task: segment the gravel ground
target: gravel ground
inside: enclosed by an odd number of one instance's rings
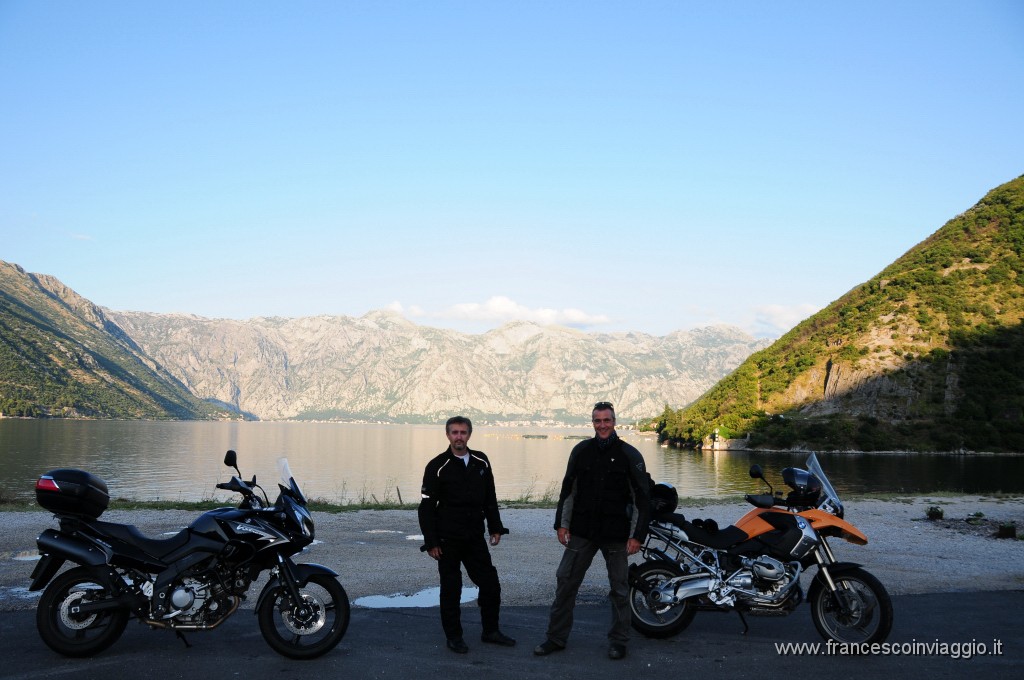
[[[859,546],[834,540],[830,543],[840,559],[861,563],[883,582],[892,595],[937,592],[1011,590],[1024,589],[1024,540],[995,539],[992,535],[999,523],[1014,521],[1024,534],[1024,498],[998,499],[977,496],[947,497],[919,497],[896,500],[862,500],[846,502],[846,518],[867,534],[869,545]],[[403,510],[315,513],[318,540],[297,560],[323,564],[337,571],[350,599],[358,606],[385,597],[396,607],[418,604],[413,595],[438,585],[435,563],[418,548],[422,544],[415,512]],[[553,536],[553,510],[504,509],[501,516],[511,531],[492,552],[503,587],[503,603],[508,606],[548,605],[554,593],[554,574],[562,549]],[[35,537],[44,529],[57,524],[47,512],[0,512],[0,611],[34,608],[38,596],[27,592],[28,579],[36,560]],[[178,531],[198,515],[191,511],[111,511],[103,515],[104,521],[133,523],[149,536]],[[714,518],[722,527],[738,518],[749,507],[741,504],[714,504],[680,509],[690,518]],[[604,602],[607,588],[601,557],[597,557],[580,592],[580,603]],[[936,504],[944,509],[944,521],[925,520],[926,509]],[[258,590],[254,589],[248,603],[252,605]]]

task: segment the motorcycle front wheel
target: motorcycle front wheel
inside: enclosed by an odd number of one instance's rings
[[[652,638],[665,638],[673,636],[687,627],[692,621],[696,613],[696,606],[690,598],[675,604],[668,604],[652,601],[649,595],[649,590],[665,581],[682,575],[682,571],[674,564],[662,561],[652,561],[638,566],[631,575],[631,582],[644,585],[631,585],[629,593],[632,627],[645,636]]]
[[[61,574],[48,585],[40,599],[36,612],[37,629],[44,643],[57,653],[72,657],[84,657],[93,655],[105,649],[117,641],[125,629],[129,616],[129,610],[122,608],[112,608],[85,614],[77,612],[79,606],[111,598],[111,594],[86,567],[76,567]]]
[[[813,622],[823,638],[841,643],[852,643],[857,644],[883,642],[887,637],[893,624],[893,610],[890,597],[881,582],[871,574],[859,567],[831,575],[836,587],[836,592],[831,592],[820,575],[814,579],[808,596]]]
[[[350,617],[350,606],[347,594],[336,578],[322,574],[315,574],[299,590],[301,602],[292,602],[284,586],[278,586],[263,600],[257,613],[261,633],[270,647],[284,656],[295,659],[310,659],[318,657],[334,648],[341,640],[347,629]]]

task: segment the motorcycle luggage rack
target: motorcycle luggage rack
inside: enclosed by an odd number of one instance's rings
[[[643,549],[644,553],[650,552],[661,558],[674,562],[689,574],[704,572],[713,575],[719,565],[718,553],[715,549],[696,543],[690,542],[684,531],[675,525],[667,523],[657,522],[651,524]],[[696,554],[690,547],[700,547]]]

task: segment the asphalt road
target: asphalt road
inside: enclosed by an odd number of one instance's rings
[[[115,645],[92,659],[66,659],[50,651],[36,635],[33,611],[0,612],[0,677],[14,679],[75,677],[114,680],[142,678],[243,678],[247,680],[327,677],[401,679],[448,676],[505,680],[547,677],[601,679],[631,677],[699,677],[708,672],[731,678],[796,677],[855,678],[897,676],[902,680],[928,680],[969,677],[1024,678],[1024,590],[895,596],[895,623],[887,643],[897,646],[901,654],[827,654],[805,604],[789,617],[747,617],[751,629],[745,636],[736,614],[699,613],[689,629],[669,640],[650,640],[634,634],[626,660],[607,660],[605,635],[610,611],[604,606],[580,605],[568,649],[544,658],[533,656],[532,648],[543,640],[547,617],[546,607],[507,607],[502,610],[502,629],[520,642],[514,649],[479,643],[479,617],[473,604],[464,605],[463,618],[471,653],[459,656],[444,648],[437,608],[354,609],[348,632],[337,648],[320,659],[298,662],[280,657],[264,643],[251,610],[241,610],[222,627],[210,632],[188,634],[189,648],[168,631],[155,631],[133,622]],[[820,654],[783,654],[777,649],[777,643],[820,643]],[[946,649],[921,649],[926,644]]]

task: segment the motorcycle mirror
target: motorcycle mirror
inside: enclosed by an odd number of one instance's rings
[[[228,450],[225,455],[224,460],[225,466],[231,467],[235,469],[236,473],[240,476],[240,472],[237,466],[237,453],[233,450]]]
[[[750,477],[756,479],[763,479],[764,475],[762,469],[759,464],[755,464],[750,467],[749,474]]]

